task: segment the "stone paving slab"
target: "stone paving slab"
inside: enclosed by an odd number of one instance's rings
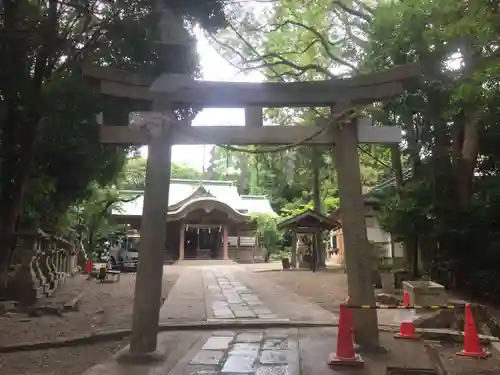
[[[199,343],[195,345],[177,365],[165,375],[210,374],[228,374],[293,375],[300,375],[299,356],[297,329],[269,329],[267,330],[254,330],[214,332],[210,337],[202,337]]]
[[[233,270],[238,268],[232,267],[212,267],[203,269],[203,281],[205,288],[207,316],[209,321],[238,319],[245,320],[288,320],[287,315],[281,317],[276,314],[265,304],[260,299],[258,294],[253,290],[242,283],[238,278],[234,276]]]

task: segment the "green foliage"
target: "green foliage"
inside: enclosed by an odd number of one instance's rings
[[[324,0],[305,1],[301,0],[281,0],[274,3],[257,17],[249,10],[229,5],[229,18],[237,32],[226,30],[211,39],[229,61],[245,70],[258,69],[268,81],[295,81],[326,78],[339,71],[345,72],[355,70],[360,46],[367,44],[354,36],[366,30],[366,21],[347,16],[340,5]],[[291,211],[298,211],[313,207],[313,169],[318,168],[320,172],[320,211],[328,212],[338,206],[338,197],[334,163],[330,147],[314,147],[301,145],[285,151],[266,154],[247,155],[238,163],[229,162],[231,169],[241,173],[236,179],[246,187],[242,190],[255,194],[264,194],[269,197],[276,212],[286,215]],[[278,109],[265,109],[265,121],[277,125],[309,126],[315,124],[319,116],[328,116],[328,108],[294,108]],[[359,152],[364,191],[391,175],[389,169],[365,153]],[[383,147],[374,146],[370,147],[363,146],[366,151],[390,165],[390,152]],[[348,6],[358,7],[354,2]]]
[[[282,244],[282,236],[281,232],[277,230],[278,217],[265,214],[256,214],[252,216],[252,220],[256,227],[256,232],[258,236],[260,246],[267,248],[270,251],[278,246]]]
[[[499,96],[497,81],[500,67],[497,54],[493,53],[500,39],[499,17],[492,2],[478,2],[472,5],[453,1],[412,0],[381,4],[376,11],[368,33],[370,41],[363,69],[376,70],[416,60],[422,65],[423,79],[415,83],[405,95],[385,105],[379,112],[403,128],[407,141],[405,152],[413,174],[403,187],[386,189],[380,197],[383,203],[378,214],[380,224],[398,240],[416,244],[426,273],[447,286],[455,287],[486,297],[493,297],[500,274],[492,265],[497,262],[499,232],[492,224],[499,219],[494,201],[499,189],[497,173],[500,154],[494,144],[498,145],[499,114],[496,109]],[[457,57],[463,61],[457,65]]]
[[[127,148],[100,144],[99,138],[99,127],[94,114],[99,105],[98,97],[82,81],[80,76],[75,75],[57,80],[46,87],[47,110],[49,111],[40,126],[40,135],[34,158],[35,162],[34,171],[31,176],[26,195],[23,220],[31,222],[35,221],[49,227],[55,224],[60,216],[75,202],[88,197],[88,183],[94,181],[99,184],[104,185],[112,183],[123,166]]]
[[[92,204],[104,209],[93,219],[90,215],[85,221],[107,216],[105,208],[110,201],[98,195],[114,184],[130,150],[126,147],[104,146],[99,143],[99,128],[95,116],[101,109],[100,98],[87,85],[81,77],[80,62],[151,74],[167,71],[199,75],[198,59],[194,48],[182,50],[176,45],[166,48],[158,42],[157,22],[159,18],[152,1],[138,0],[66,2],[55,1],[39,2],[21,0],[0,2],[0,237],[0,274],[7,270],[11,249],[12,237],[17,224],[40,225],[52,231],[70,222],[75,205],[90,204],[85,212],[93,212]],[[213,30],[225,25],[222,0],[196,1],[166,0],[165,4],[186,19],[192,26],[196,23]],[[88,228],[103,227],[92,222],[86,224]],[[99,235],[98,231],[89,229],[93,236]]]
[[[116,203],[128,201],[137,197],[126,199],[120,196],[118,190],[114,187],[103,186],[93,181],[87,188],[87,197],[70,206],[65,215],[58,216],[57,226],[59,233],[68,234],[75,231],[87,254],[91,256],[104,251],[103,244],[108,235],[118,230],[123,230],[125,226],[111,222],[111,212]]]
[[[364,145],[360,157],[363,187],[365,191],[394,174],[388,165],[395,169],[399,178],[408,167],[412,173],[403,186],[387,188],[382,192],[379,218],[384,229],[393,233],[393,237],[405,243],[408,264],[414,266],[418,248],[427,272],[442,283],[483,295],[493,296],[500,277],[496,267],[499,250],[499,230],[492,224],[499,219],[496,196],[499,190],[500,150],[499,74],[500,16],[496,2],[482,1],[473,3],[448,0],[418,0],[379,2],[374,6],[362,0],[343,2],[281,0],[274,3],[257,18],[249,12],[233,6],[230,18],[233,25],[239,25],[237,36],[232,30],[223,33],[214,40],[230,46],[224,53],[232,63],[246,69],[259,68],[267,80],[286,81],[323,78],[335,74],[378,71],[410,62],[419,62],[423,74],[420,80],[409,82],[405,93],[391,101],[361,109],[381,123],[400,126],[405,137],[400,156],[398,149]],[[297,147],[287,152],[249,157],[253,175],[250,179],[250,189],[269,195],[275,208],[285,218],[313,207],[312,191],[313,166],[321,169],[321,193],[323,205],[336,206],[338,202],[335,175],[329,150],[321,150],[322,158],[312,158],[316,154],[306,147]],[[317,115],[311,110],[266,110],[266,119],[274,124],[305,126],[313,123]]]
[[[139,190],[144,189],[147,159],[139,156],[129,157],[126,161],[124,166],[120,174],[117,179],[117,186],[121,189]],[[201,177],[201,172],[194,168],[184,164],[172,163],[171,168],[171,179],[188,179],[199,180]]]

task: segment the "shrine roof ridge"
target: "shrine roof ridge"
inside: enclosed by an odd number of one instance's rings
[[[193,184],[195,185],[198,184],[221,185],[232,186],[235,184],[235,181],[214,180],[194,179],[171,179],[170,182],[178,183]]]

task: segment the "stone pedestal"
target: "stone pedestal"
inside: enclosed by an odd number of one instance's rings
[[[380,272],[380,276],[382,289],[384,293],[392,294],[396,292],[395,283],[395,277],[394,273],[388,272]]]
[[[77,253],[76,255],[77,249],[73,248],[67,257],[67,262],[68,266],[67,267],[67,271],[69,274],[69,276],[74,276],[77,272]]]
[[[445,287],[441,285],[431,281],[403,281],[403,291],[408,292],[410,296],[410,300],[411,304],[419,306],[447,305],[447,296],[446,292]]]
[[[44,296],[44,287],[39,278],[36,263],[39,252],[38,241],[42,238],[39,232],[34,231],[32,232],[26,232],[19,235],[18,247],[17,251],[20,256],[20,267],[9,282],[6,290],[7,298],[18,301],[23,304],[28,306],[34,304],[36,300]]]
[[[53,290],[57,287],[59,279],[58,280],[57,270],[55,269],[54,260],[55,255],[56,257],[57,251],[55,247],[52,243],[46,253],[47,255],[45,259],[46,261],[46,266],[49,271],[49,277],[48,277],[50,284],[52,290]]]
[[[57,253],[57,272],[58,278],[61,282],[65,282],[69,272],[70,272],[69,267],[69,254],[67,250],[65,249],[59,249]]]
[[[43,292],[46,293],[50,288],[50,286],[47,277],[48,273],[44,267],[45,259],[45,253],[41,250],[39,245],[33,263],[33,269],[39,281],[39,285],[43,288]]]
[[[44,281],[40,284],[44,286],[44,294],[49,295],[52,288],[51,281],[51,271],[47,265],[47,259],[50,255],[48,251],[50,243],[46,238],[40,241],[39,246],[40,250],[37,258],[35,264],[35,269],[38,268],[43,276]]]

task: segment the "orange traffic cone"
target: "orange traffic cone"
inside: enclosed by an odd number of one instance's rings
[[[465,307],[465,316],[464,339],[464,349],[456,354],[459,356],[469,358],[475,358],[484,359],[489,357],[490,353],[485,352],[482,348],[480,342],[477,330],[476,325],[472,312],[470,303],[467,303]]]
[[[345,366],[363,366],[363,361],[360,355],[355,352],[353,339],[352,318],[352,314],[349,308],[344,305],[340,305],[340,311],[336,353],[331,354],[328,361],[328,365],[332,366],[336,366],[340,365]]]
[[[413,339],[417,339],[419,338],[416,334],[415,326],[413,320],[414,312],[411,310],[403,310],[403,317],[401,320],[399,333],[395,335],[395,338]],[[410,297],[409,293],[405,291],[403,295],[403,306],[406,307],[410,306]]]

